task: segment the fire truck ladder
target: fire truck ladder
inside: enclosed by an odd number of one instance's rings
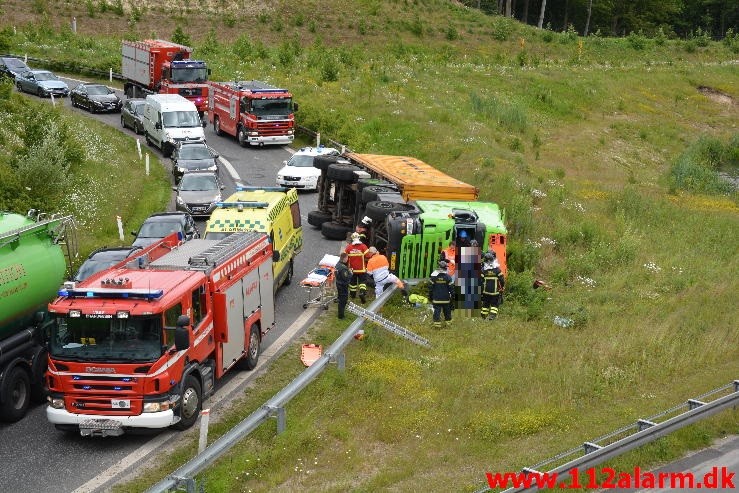
[[[374,322],[389,331],[421,346],[430,347],[430,342],[426,339],[410,331],[371,311],[365,309],[349,301],[347,308],[350,312]]]
[[[188,264],[194,270],[209,271],[232,257],[237,253],[256,241],[260,237],[260,233],[252,232],[246,232],[231,234],[211,247],[190,258]]]

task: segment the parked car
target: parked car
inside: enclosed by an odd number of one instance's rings
[[[283,167],[278,171],[276,181],[278,186],[301,189],[312,190],[317,190],[318,180],[321,174],[321,170],[313,166],[313,160],[315,156],[324,155],[340,155],[337,149],[320,146],[318,147],[305,147],[300,149],[287,161],[283,161]]]
[[[112,89],[102,84],[81,83],[70,92],[70,98],[72,106],[81,107],[93,113],[100,112],[121,112],[123,104],[121,100]]]
[[[177,192],[176,205],[177,210],[183,211],[189,213],[194,216],[204,216],[209,217],[213,210],[217,207],[217,203],[222,200],[222,196],[221,191],[225,188],[221,183],[216,173],[212,172],[193,172],[183,174],[178,186],[172,189]]]
[[[145,247],[173,233],[178,233],[181,237],[183,241],[200,238],[200,234],[191,215],[184,212],[166,212],[153,214],[146,219],[137,232],[131,232],[136,238],[132,245],[134,247]]]
[[[32,70],[23,61],[17,58],[13,57],[0,57],[0,75],[15,80],[17,75]]]
[[[137,134],[142,134],[144,130],[142,121],[143,111],[145,103],[145,99],[127,99],[123,105],[121,113],[121,126],[124,128],[130,128]]]
[[[30,70],[17,75],[15,79],[17,89],[22,92],[26,92],[38,95],[40,97],[48,97],[52,95],[56,97],[65,97],[69,95],[69,88],[65,82],[60,79],[52,72],[45,70]]]
[[[220,156],[203,142],[185,142],[178,143],[171,156],[172,164],[172,170],[175,182],[178,184],[183,174],[193,171],[204,171],[217,172],[219,171],[217,158]]]
[[[73,280],[77,282],[82,281],[93,275],[114,265],[128,257],[141,248],[139,247],[114,247],[110,248],[104,247],[93,251],[83,263],[75,275]]]

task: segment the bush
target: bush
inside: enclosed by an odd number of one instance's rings
[[[181,25],[177,25],[175,30],[170,38],[172,42],[188,46],[192,44],[191,38],[183,31]]]
[[[630,47],[636,50],[641,51],[645,49],[647,44],[647,39],[640,30],[639,33],[631,32],[627,37],[627,41]]]
[[[248,35],[246,33],[242,33],[234,42],[232,46],[232,52],[240,59],[248,59],[252,53],[253,47]]]
[[[716,194],[727,194],[733,191],[733,185],[724,179],[718,174],[719,170],[724,169],[736,171],[738,166],[737,159],[739,155],[739,140],[735,137],[726,144],[717,139],[709,137],[701,137],[682,154],[678,157],[671,170],[670,180],[672,190],[681,189],[695,193]]]
[[[457,30],[456,29],[453,25],[448,25],[445,31],[445,36],[447,40],[452,41],[459,39],[459,35]]]

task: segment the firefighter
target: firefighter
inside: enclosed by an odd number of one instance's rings
[[[351,243],[346,247],[345,251],[348,255],[348,264],[352,272],[352,279],[349,285],[349,295],[354,299],[358,294],[362,303],[366,303],[366,293],[367,289],[366,278],[366,264],[368,248],[362,241],[359,233],[355,232],[351,234]]]
[[[483,319],[493,320],[497,318],[499,306],[502,304],[502,292],[504,288],[505,281],[502,272],[498,266],[496,256],[493,251],[488,251],[483,256],[483,262],[481,278],[482,291],[481,300],[481,308],[480,312]]]
[[[339,257],[339,261],[336,265],[335,272],[335,284],[337,292],[338,312],[338,318],[342,320],[345,316],[345,308],[348,302],[349,288],[349,284],[352,278],[352,273],[347,264],[348,260],[348,253],[342,252]]]
[[[433,326],[436,328],[441,328],[441,313],[443,309],[445,321],[451,321],[452,317],[452,305],[454,302],[454,283],[451,276],[447,272],[448,265],[446,261],[442,260],[438,262],[438,269],[431,273],[431,284],[429,292],[429,298],[433,306]]]
[[[372,220],[369,216],[364,216],[360,223],[358,223],[354,231],[360,235],[360,239],[365,245],[370,246],[370,231]]]
[[[389,271],[389,263],[386,256],[379,253],[376,247],[372,246],[368,250],[367,273],[373,277],[375,286],[375,296],[377,297],[381,295],[386,285],[393,283],[401,290],[405,300],[408,296],[406,286],[400,279]]]

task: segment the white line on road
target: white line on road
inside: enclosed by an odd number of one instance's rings
[[[252,372],[242,372],[236,375],[213,396],[208,401],[209,407],[212,409],[221,404],[225,405],[242,395],[238,391],[241,387],[258,376],[265,367],[270,365],[272,361],[291,342],[296,339],[300,331],[307,327],[315,313],[319,307],[312,307],[305,310],[266,350],[262,353],[257,367]],[[182,432],[164,431],[160,435],[146,443],[86,483],[76,489],[71,493],[91,493],[105,488],[107,490],[113,484],[108,484],[129,469],[134,467],[138,463],[143,463],[149,454],[154,454],[169,441],[176,438]]]
[[[237,184],[241,182],[241,178],[231,163],[227,159],[222,156],[219,156],[219,159],[228,172],[231,177]]]

